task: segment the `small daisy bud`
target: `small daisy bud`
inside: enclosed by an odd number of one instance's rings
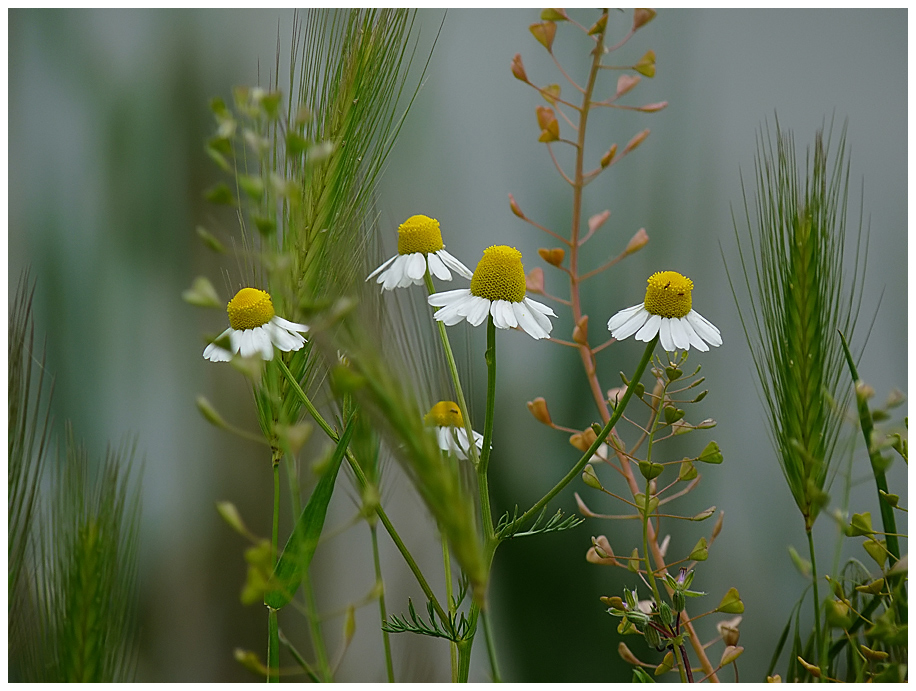
[[[653,50],[649,50],[633,67],[634,70],[647,77],[652,78],[655,76],[656,70],[656,57]]]
[[[615,142],[610,148],[602,157],[600,161],[601,168],[605,168],[611,163],[614,158],[616,154],[617,149],[617,145]]]
[[[533,24],[528,28],[537,41],[543,45],[551,53],[556,30],[556,24],[550,20],[540,23]]]
[[[861,643],[858,648],[866,658],[870,660],[880,662],[886,660],[890,654],[885,651],[879,651],[871,649]]]
[[[644,247],[648,243],[649,238],[645,228],[640,228],[629,241],[624,254],[629,255],[635,253]]]
[[[636,8],[634,11],[634,17],[632,31],[637,30],[654,19],[656,15],[656,11],[650,8]]]
[[[536,267],[529,272],[526,276],[526,288],[527,292],[538,294],[543,294],[544,288],[544,276],[543,271],[540,267]]]
[[[537,397],[534,400],[527,402],[527,407],[536,420],[548,426],[552,426],[552,420],[547,407],[546,400],[542,397]]]
[[[623,74],[618,79],[616,97],[618,98],[633,89],[641,81],[641,77],[634,75]]]
[[[559,139],[559,125],[554,112],[550,107],[542,106],[538,106],[536,109],[537,120],[541,131],[538,141],[545,143],[555,141]]]
[[[625,154],[636,149],[648,136],[650,132],[650,129],[645,129],[635,135],[626,146],[623,152]]]
[[[572,336],[574,342],[581,345],[588,345],[588,315],[583,315],[574,328]]]
[[[552,249],[539,248],[538,252],[542,259],[548,263],[555,266],[560,266],[565,256],[565,251],[561,248],[550,248]]]
[[[513,76],[519,80],[527,83],[528,80],[525,69],[523,65],[521,55],[517,53],[513,58],[511,62],[511,69]]]

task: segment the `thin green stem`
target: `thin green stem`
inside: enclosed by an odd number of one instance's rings
[[[376,514],[395,544],[428,599],[432,603],[437,614],[444,622],[448,620],[446,612],[442,607],[406,546],[400,538],[396,530],[382,507],[379,503],[375,508]],[[330,439],[335,442],[339,442],[339,435],[327,422],[321,415],[284,363],[278,359],[277,361],[295,393],[299,397],[305,408]],[[349,448],[346,452],[347,461],[354,473],[361,488],[368,487],[368,479]]]
[[[295,648],[282,631],[278,631],[279,641],[288,651],[290,654],[314,683],[320,683],[321,681],[316,672],[296,648]]]
[[[603,443],[623,414],[635,388],[642,376],[658,341],[657,334],[647,345],[641,360],[622,398],[619,402],[610,418],[596,439],[578,462],[555,486],[517,520],[514,524],[520,526],[535,516],[561,491],[574,479],[580,475],[585,466],[592,458],[601,444]]]
[[[456,363],[444,323],[435,319],[437,326],[453,385],[469,443],[469,455],[475,468],[479,462],[479,454],[476,446],[473,442],[474,438],[473,429],[466,400],[464,396]],[[427,292],[431,295],[436,292],[428,269],[424,277]]]
[[[268,607],[268,639],[267,662],[268,671],[267,682],[279,683],[279,640],[277,610]],[[273,481],[274,485],[271,548],[271,556],[274,567],[276,567],[278,556],[279,508],[280,497],[279,456],[277,450],[273,454]]]
[[[815,638],[817,650],[817,663],[823,675],[827,673],[826,662],[826,647],[821,625],[821,613],[818,583],[819,579],[816,564],[814,543],[812,530],[810,528],[806,531],[809,547],[809,553],[811,562],[814,606],[815,628]]]
[[[440,530],[440,537],[442,545],[443,555],[443,562],[446,591],[447,605],[450,617],[455,614],[455,606],[453,594],[452,571],[451,573],[450,556],[448,542],[444,534]],[[457,645],[454,641],[450,641],[451,680],[453,684],[457,682],[458,666],[458,650]]]
[[[498,683],[502,681],[499,670],[495,646],[495,638],[493,634],[489,613],[482,612],[485,637],[491,669],[492,677],[492,681]]]
[[[651,480],[647,479],[644,497],[644,505],[641,512],[642,516],[643,544],[646,563],[646,570],[657,606],[661,606],[660,595],[649,555],[649,544],[648,531],[650,519],[649,510],[649,504],[651,496]],[[663,406],[668,386],[667,382],[657,402],[658,407],[654,412],[652,422],[648,436],[646,461],[651,463],[654,438],[659,419],[658,411]]]
[[[323,682],[331,682],[333,675],[321,629],[320,616],[317,608],[317,604],[308,569],[303,574],[302,585],[307,611],[307,617],[319,674]]]
[[[487,320],[487,347],[485,355],[488,372],[488,379],[483,447],[477,469],[479,494],[481,505],[481,515],[484,540],[489,543],[495,539],[490,503],[487,473],[491,451],[494,421],[496,386],[496,328],[491,314]]]
[[[376,524],[374,522],[370,524],[370,528],[376,583],[380,586],[379,601],[380,619],[383,626],[387,620],[387,614],[384,589],[384,585],[381,572],[379,551],[378,547],[377,530]],[[395,682],[391,652],[389,633],[380,627],[382,633],[385,655],[387,679],[390,684]]]

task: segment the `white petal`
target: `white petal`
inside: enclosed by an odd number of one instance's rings
[[[659,330],[660,343],[665,351],[672,352],[676,349],[671,334],[671,319],[663,317]]]
[[[438,445],[441,450],[447,452],[451,449],[449,429],[443,426],[437,426],[435,430]]]
[[[719,330],[695,311],[691,310],[685,317],[690,324],[699,336],[711,345],[716,346],[721,345],[722,341]]]
[[[621,325],[612,331],[612,335],[615,339],[620,340],[626,339],[640,330],[640,329],[652,315],[643,308],[645,307],[640,305],[641,309],[635,312]]]
[[[239,334],[239,354],[243,357],[250,357],[257,351],[252,340],[252,335],[253,329],[247,329],[236,332]]]
[[[528,303],[529,307],[538,313],[548,316],[556,317],[557,316],[551,307],[526,297],[524,301]]]
[[[489,313],[493,316],[494,324],[497,328],[504,329],[512,328],[517,325],[517,320],[512,310],[511,303],[505,300],[497,300],[492,302]]]
[[[448,326],[456,324],[466,317],[469,308],[473,308],[475,304],[474,297],[468,289],[457,291],[448,291],[451,293],[462,293],[449,299],[449,303],[434,313],[434,318]],[[438,295],[448,295],[446,294],[435,294],[429,298],[429,300]]]
[[[681,319],[677,318],[668,319],[670,326],[672,339],[676,348],[683,350],[688,350],[690,345],[688,337],[681,327]]]
[[[434,293],[428,297],[428,302],[431,306],[442,307],[449,305],[461,300],[465,297],[471,295],[470,290],[466,288]]]
[[[443,248],[436,253],[439,258],[444,262],[447,267],[469,280],[473,277],[473,273],[461,262]]]
[[[640,303],[640,304],[625,309],[618,312],[609,319],[608,324],[608,329],[613,332],[625,323],[638,312],[644,308],[644,304]]]
[[[545,338],[549,336],[549,329],[545,330],[534,315],[539,314],[527,306],[527,298],[521,302],[512,303],[514,314],[520,327],[531,336],[536,339]],[[545,315],[539,315],[541,318],[546,319]]]
[[[413,280],[422,279],[426,273],[427,267],[426,256],[421,252],[417,252],[410,255],[406,270],[406,274]]]
[[[635,335],[636,340],[644,342],[649,342],[658,333],[662,318],[658,315],[650,315],[649,319],[646,322]]]
[[[242,331],[234,330],[230,330],[229,335],[231,347],[231,351],[234,355],[240,352],[242,340]]]
[[[403,278],[405,274],[405,270],[408,258],[408,255],[398,255],[390,267],[378,276],[377,282],[382,284],[383,290],[393,290]]]
[[[709,349],[705,342],[701,339],[692,326],[685,317],[680,319],[681,327],[686,334],[691,345],[700,351],[705,352],[709,350]]]
[[[255,352],[259,352],[263,360],[271,360],[273,357],[273,344],[271,340],[269,331],[266,326],[261,326],[250,330],[251,334],[251,342],[255,348]]]
[[[439,257],[434,252],[426,256],[430,273],[442,280],[450,281],[452,277],[448,269]]]
[[[476,327],[484,322],[491,309],[490,301],[484,298],[472,295],[470,300],[467,304],[467,309],[464,310],[468,323]]]
[[[483,435],[475,430],[472,431],[474,437],[474,441],[476,445],[481,450],[483,446]]]
[[[399,255],[395,255],[389,259],[384,262],[367,277],[366,280],[367,281],[372,278],[378,274],[382,271],[394,261],[396,260]]]
[[[231,360],[232,353],[214,343],[209,343],[203,352],[203,357],[208,360],[214,362],[223,362]],[[232,333],[233,329],[230,327],[220,334],[214,341],[220,341]]]
[[[273,320],[264,327],[268,330],[272,343],[283,352],[296,351],[302,348],[306,340],[298,333],[284,329],[275,324]]]
[[[309,331],[309,326],[302,324],[289,321],[278,316],[274,316],[271,320],[272,323],[290,332],[300,332],[305,333]]]

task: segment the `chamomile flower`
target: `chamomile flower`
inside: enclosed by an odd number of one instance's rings
[[[688,350],[692,346],[701,351],[708,351],[707,343],[718,347],[722,342],[719,330],[693,309],[691,295],[693,284],[691,280],[674,271],[661,271],[649,277],[644,303],[620,311],[609,320],[608,328],[615,339],[622,340],[634,334],[637,340],[648,342],[658,333],[662,347],[667,351]]]
[[[383,291],[423,283],[426,272],[442,280],[450,281],[452,277],[450,269],[470,280],[472,272],[457,259],[445,250],[438,221],[423,215],[413,215],[398,227],[398,254],[385,262],[369,275],[366,281],[378,275],[376,282],[382,285]]]
[[[557,316],[551,308],[526,297],[526,281],[520,253],[517,249],[506,246],[492,246],[486,249],[473,274],[470,288],[433,294],[427,299],[430,305],[443,308],[435,313],[434,317],[449,327],[465,319],[473,326],[478,326],[486,320],[488,315],[492,315],[495,326],[502,329],[519,327],[536,339],[549,337],[552,326],[548,316]]]
[[[470,447],[462,416],[458,405],[451,401],[440,401],[431,408],[424,418],[426,424],[435,428],[438,444],[440,449],[455,456],[459,459],[464,460],[468,458]],[[472,430],[475,443],[479,450],[483,448],[483,436],[479,433]]]
[[[308,326],[288,321],[276,315],[268,292],[253,288],[247,287],[242,289],[229,301],[227,309],[230,325],[216,340],[205,348],[203,357],[213,362],[229,361],[236,352],[245,358],[259,354],[263,360],[272,360],[274,346],[283,351],[296,351],[303,347],[306,339],[300,334],[309,331]],[[230,350],[224,348],[216,343],[229,338]]]

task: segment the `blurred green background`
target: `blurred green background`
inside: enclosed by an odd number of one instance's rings
[[[261,608],[240,606],[244,543],[217,518],[215,501],[233,500],[256,532],[270,529],[270,472],[260,447],[219,434],[199,417],[193,399],[202,392],[239,426],[256,429],[250,393],[237,373],[202,360],[202,332],[221,330],[224,316],[193,309],[180,300],[181,291],[200,273],[223,289],[222,268],[235,271],[234,258],[214,258],[198,242],[193,227],[204,224],[224,239],[238,235],[232,217],[204,203],[201,192],[221,178],[202,147],[213,126],[207,104],[211,96],[229,97],[232,85],[265,83],[278,45],[287,60],[293,11],[81,11],[13,10],[9,12],[9,290],[27,266],[37,281],[35,312],[39,336],[47,336],[48,368],[55,378],[54,416],[59,429],[68,418],[95,454],[135,433],[144,462],[140,577],[141,647],[139,681],[222,681],[254,679],[231,658],[236,646],[263,652],[265,619]],[[653,132],[640,149],[587,188],[585,214],[611,209],[611,218],[590,246],[598,258],[618,253],[637,229],[645,226],[652,241],[643,251],[586,285],[584,307],[597,334],[611,313],[640,301],[650,272],[674,268],[695,280],[694,306],[723,332],[723,347],[689,357],[702,365],[711,392],[690,418],[715,417],[720,425],[701,439],[687,438],[685,454],[715,438],[727,458],[684,503],[686,513],[714,504],[726,512],[725,528],[694,582],[713,607],[729,587],[737,586],[745,603],[741,680],[761,680],[778,636],[805,583],[788,559],[787,544],[803,548],[804,532],[767,437],[749,356],[719,252],[736,259],[730,208],[742,213],[740,173],[752,181],[756,134],[766,121],[794,131],[799,152],[812,144],[817,127],[847,119],[852,164],[850,226],[858,219],[860,188],[871,233],[859,344],[884,293],[859,370],[883,400],[892,386],[907,391],[907,10],[782,11],[664,10],[619,55],[633,62],[651,47],[657,53],[658,73],[628,96],[628,103],[670,102],[661,113],[601,112],[589,122],[592,159],[646,127]],[[378,198],[382,229],[392,247],[396,225],[416,212],[440,219],[449,250],[472,267],[489,243],[517,245],[530,268],[541,264],[535,250],[552,244],[511,214],[506,196],[511,192],[528,216],[552,227],[567,227],[571,198],[537,140],[536,93],[511,77],[509,60],[521,52],[530,79],[543,84],[562,80],[528,30],[539,11],[448,11],[425,80],[385,173]],[[572,532],[511,542],[497,556],[491,596],[503,675],[511,681],[609,681],[626,674],[615,652],[619,637],[598,598],[632,584],[621,571],[584,563],[590,535],[607,534],[613,545],[633,546],[619,525],[590,520]],[[492,484],[496,512],[536,500],[577,458],[563,435],[536,424],[524,402],[542,394],[561,423],[582,428],[597,418],[575,352],[514,334],[502,334]],[[372,585],[368,532],[360,525],[321,545],[316,560],[317,592],[329,614],[362,597]],[[434,527],[405,479],[392,476],[382,500],[431,575],[442,567]],[[381,681],[384,677],[375,606],[359,609],[357,635],[339,670],[342,681]],[[403,636],[393,639],[398,680],[445,680],[449,663],[445,643]],[[398,613],[420,592],[386,539],[382,540],[389,610]],[[632,371],[643,347],[631,340],[603,351],[597,362],[604,384],[617,386],[617,370]],[[561,25],[556,50],[571,73],[582,74],[587,58],[578,37]],[[876,511],[865,456],[858,446],[852,509]],[[482,332],[468,338],[478,416],[485,390]],[[575,512],[574,489],[598,511],[615,512],[576,481],[551,505]],[[340,485],[327,526],[342,526],[357,508],[347,486]],[[826,515],[818,522],[819,562],[831,564],[837,530]],[[420,50],[429,50],[443,17],[443,11],[420,11]],[[888,481],[907,506],[906,468],[897,462]],[[693,523],[675,533],[675,545],[687,550],[702,533]],[[333,649],[341,636],[342,617],[329,616],[325,630]],[[560,309],[553,334],[567,339],[573,324]],[[482,642],[471,678],[485,681],[487,668]],[[546,270],[548,289],[564,294],[559,275]],[[308,648],[293,616],[289,634]],[[612,73],[602,86],[609,95],[617,79]]]

